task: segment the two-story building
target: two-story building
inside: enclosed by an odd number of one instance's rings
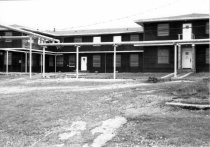
[[[35,72],[41,72],[43,69],[43,61],[45,66],[44,67],[46,72],[55,72],[53,71],[69,72],[76,71],[78,63],[78,70],[82,72],[100,72],[104,73],[109,72],[113,72],[115,66],[116,71],[121,72],[173,72],[177,70],[181,72],[185,71],[190,72],[194,72],[209,71],[209,14],[188,14],[190,15],[185,15],[170,17],[138,20],[135,22],[141,26],[134,28],[101,29],[89,30],[77,30],[65,31],[43,32],[28,29],[23,27],[18,29],[42,35],[41,37],[48,37],[61,40],[59,43],[46,41],[44,44],[39,44],[39,36],[33,40],[32,71]],[[23,52],[16,50],[8,53],[0,50],[0,70],[5,72],[6,66],[6,56],[8,57],[9,71],[17,71],[19,72],[28,71],[29,61],[28,49]],[[28,48],[28,44],[24,39],[18,40],[2,39],[4,40],[0,40],[0,48]],[[14,29],[10,30],[9,28],[0,30],[0,36],[19,36],[26,35],[22,32]],[[45,49],[45,55],[42,54],[43,46]],[[76,50],[79,45],[79,50],[78,57]]]
[[[135,22],[144,27],[144,41],[163,41],[170,40],[178,43],[178,50],[177,55],[178,53],[177,59],[178,69],[181,70],[186,69],[198,72],[203,71],[209,71],[209,40],[205,43],[199,42],[199,39],[209,39],[209,14],[188,14],[190,15],[185,15],[169,17],[149,19],[139,20]],[[152,72],[161,71],[167,71],[172,72],[174,69],[174,45],[165,44],[154,46],[144,46],[144,71]],[[181,40],[189,41],[188,43],[182,43]],[[196,43],[192,40],[198,40]]]

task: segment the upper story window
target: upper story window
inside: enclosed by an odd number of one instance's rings
[[[169,64],[169,50],[167,49],[158,49],[158,64]]]
[[[93,37],[93,42],[96,43],[100,43],[101,41],[101,37],[97,36],[98,37]]]
[[[134,35],[130,35],[130,41],[140,41],[139,36],[138,34],[132,34]]]
[[[121,42],[122,41],[122,37],[120,36],[114,36],[113,38],[114,42]]]
[[[209,21],[208,23],[207,21],[205,30],[206,34],[209,34]]]
[[[157,36],[169,36],[169,24],[167,23],[163,24],[158,24],[157,29]]]
[[[5,36],[12,36],[12,32],[5,32]],[[5,42],[12,42],[12,39],[6,39]]]
[[[82,42],[82,37],[74,37],[74,42]]]

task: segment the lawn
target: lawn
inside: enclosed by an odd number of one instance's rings
[[[42,79],[35,77],[31,80],[26,76],[22,77],[6,78],[1,75],[0,88],[0,146],[11,147],[20,147],[24,146],[39,147],[64,147],[68,146],[79,147],[86,147],[105,142],[103,146],[154,146],[210,146],[210,123],[209,110],[190,110],[166,106],[164,102],[172,100],[174,96],[170,91],[175,91],[180,87],[184,85],[196,85],[197,82],[178,81],[154,83],[143,83],[141,79],[133,80],[78,80],[62,78],[63,79]]]

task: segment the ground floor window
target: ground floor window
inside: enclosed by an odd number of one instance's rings
[[[206,48],[206,64],[209,64],[209,48]]]
[[[12,53],[9,52],[8,55],[8,65],[12,65]],[[7,59],[7,53],[5,53],[4,56],[4,65],[6,65]]]
[[[63,63],[64,59],[63,56],[57,56],[57,62],[56,60],[57,67],[63,67]]]
[[[69,67],[76,67],[76,56],[74,55],[69,55]]]
[[[169,64],[169,50],[167,49],[158,49],[158,64]]]
[[[93,55],[93,67],[101,67],[101,56],[99,55]]]
[[[49,67],[53,67],[53,56],[49,56]]]
[[[121,55],[116,55],[116,67],[121,67]]]
[[[139,55],[137,54],[131,54],[130,57],[130,67],[138,67],[139,65]]]

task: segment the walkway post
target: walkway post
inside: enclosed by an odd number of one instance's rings
[[[30,52],[29,59],[30,60],[29,63],[29,77],[32,78],[32,37],[30,37],[29,42],[29,48]]]
[[[117,45],[114,45],[114,54],[113,67],[113,79],[116,79],[116,51]]]
[[[181,46],[182,45],[178,44],[178,69],[181,69],[182,64],[181,66],[182,61],[181,50]]]
[[[195,48],[195,44],[192,44],[192,66],[193,72],[196,72],[196,57]]]
[[[79,75],[79,50],[80,46],[76,46],[76,79],[78,79]]]
[[[57,55],[55,55],[55,74],[56,72],[57,68],[56,70],[57,66],[57,60],[56,62]]]
[[[27,73],[27,59],[28,61],[27,57],[27,53],[25,53],[25,73]]]
[[[43,75],[42,75],[44,79],[45,77],[45,49],[46,47],[44,45],[43,50],[43,68],[42,72],[43,70]]]
[[[44,55],[40,54],[41,60],[40,58],[41,62],[41,66],[40,64],[41,68],[41,73],[43,73],[43,56]]]
[[[177,44],[174,44],[174,77],[177,78]]]
[[[8,54],[9,54],[7,50],[6,53],[6,73],[8,76],[8,65],[9,63],[8,58]]]

